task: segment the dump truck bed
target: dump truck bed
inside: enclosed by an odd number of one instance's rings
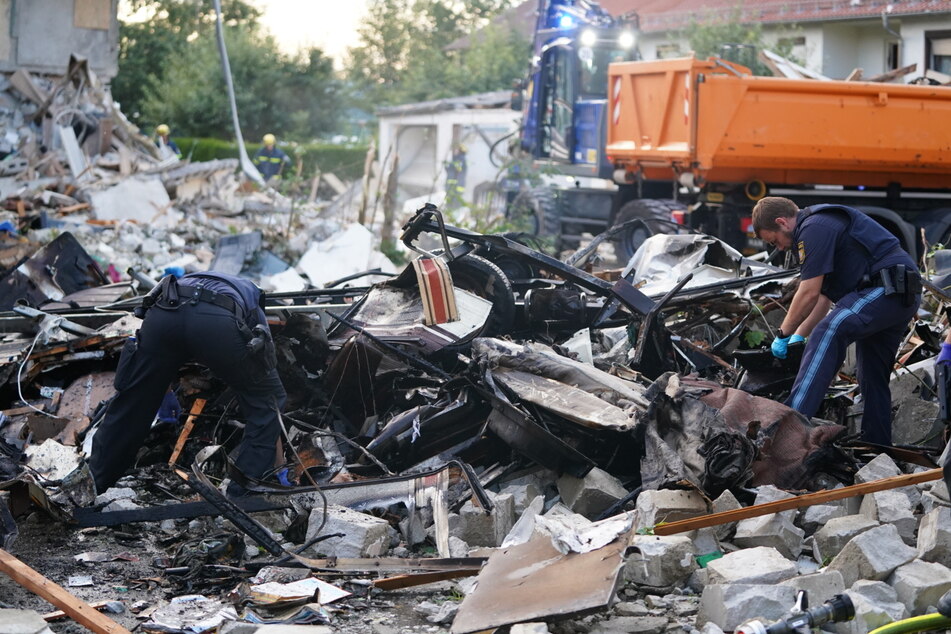
[[[682,173],[692,173],[696,181],[742,183],[756,180],[783,185],[827,184],[877,187],[896,182],[907,188],[951,189],[951,87],[755,77],[746,68],[713,58],[707,60],[683,59],[614,63],[609,68],[610,103],[606,153],[614,162],[630,171],[641,171],[647,179],[671,179]]]

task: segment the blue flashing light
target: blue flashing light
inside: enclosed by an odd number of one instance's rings
[[[566,29],[571,28],[575,25],[574,18],[569,15],[561,15],[558,19],[559,28]]]
[[[858,191],[863,191],[867,188],[863,185],[861,185],[857,187]]]

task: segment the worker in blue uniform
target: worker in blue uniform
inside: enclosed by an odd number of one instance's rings
[[[204,365],[232,388],[244,417],[245,429],[235,460],[236,484],[228,493],[245,494],[241,480],[262,479],[275,465],[277,447],[281,429],[279,415],[287,396],[276,369],[275,351],[264,315],[262,292],[249,280],[217,272],[204,272],[185,275],[179,279],[170,274],[145,298],[139,314],[144,317],[140,330],[124,344],[114,382],[117,394],[108,405],[103,419],[95,433],[89,464],[97,492],[101,493],[114,484],[132,465],[171,383],[184,363],[194,360]]]
[[[263,145],[256,153],[253,158],[253,162],[266,181],[280,177],[284,167],[290,160],[287,154],[282,150],[276,146],[276,137],[272,134],[266,134],[263,138]]]
[[[800,283],[771,347],[774,356],[785,358],[789,343],[807,339],[801,366],[786,404],[809,417],[814,415],[841,365],[849,345],[856,344],[858,382],[863,401],[862,436],[865,441],[881,445],[891,445],[891,404],[889,377],[900,342],[916,312],[921,298],[921,279],[915,263],[892,234],[860,211],[841,205],[816,205],[800,210],[793,201],[780,197],[765,197],[753,209],[753,226],[757,236],[781,250],[791,249],[800,264]]]

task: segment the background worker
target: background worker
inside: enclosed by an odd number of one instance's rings
[[[114,382],[117,392],[94,436],[89,464],[97,492],[102,493],[131,467],[170,384],[183,364],[191,360],[199,361],[232,388],[244,416],[245,429],[234,466],[245,476],[259,480],[275,466],[276,448],[280,433],[279,413],[286,400],[286,394],[276,369],[276,356],[265,318],[261,290],[248,280],[221,273],[205,272],[185,275],[179,281],[169,274],[143,301],[144,319],[140,329],[123,347]],[[243,494],[245,490],[233,482],[227,493],[233,495]]]
[[[883,445],[891,445],[891,404],[889,377],[898,347],[911,319],[915,316],[921,297],[921,279],[913,260],[902,248],[895,237],[862,212],[841,205],[815,205],[802,210],[791,200],[780,197],[765,197],[753,209],[753,224],[757,237],[782,250],[792,249],[801,267],[799,286],[771,347],[774,356],[785,359],[788,343],[808,337],[800,368],[786,404],[810,418],[814,415],[844,359],[847,347],[856,343],[858,381],[863,400],[862,437],[867,442]]]
[[[160,149],[167,148],[178,158],[182,159],[182,154],[176,143],[170,138],[170,129],[168,125],[164,124],[161,124],[156,127],[156,136],[157,134],[156,144]]]
[[[279,178],[285,165],[290,162],[288,155],[276,146],[276,139],[274,135],[269,133],[264,135],[263,140],[263,145],[253,157],[253,162],[266,181],[270,181],[273,178]]]

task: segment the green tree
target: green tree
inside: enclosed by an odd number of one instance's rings
[[[372,107],[508,88],[512,79],[523,74],[529,49],[528,42],[504,26],[488,26],[489,20],[511,4],[511,0],[475,0],[464,2],[449,0],[376,0],[370,4],[368,13],[358,29],[359,44],[350,50],[346,65],[349,78],[353,83],[359,100],[372,112]],[[447,51],[447,46],[462,37],[476,33],[469,48]]]
[[[757,59],[757,52],[764,48],[769,48],[782,55],[790,58],[792,36],[798,31],[797,27],[782,27],[775,44],[767,46],[764,36],[762,24],[757,22],[744,22],[743,5],[736,5],[728,13],[708,11],[693,19],[681,35],[687,41],[697,57],[702,59],[711,56],[719,55],[747,66],[757,75],[770,75],[770,71]]]
[[[269,132],[301,139],[310,138],[333,131],[339,106],[339,95],[331,61],[318,49],[312,49],[294,58],[280,53],[275,38],[242,28],[230,27],[226,31],[226,41],[236,92],[236,98],[243,131],[250,140]],[[209,33],[192,40],[176,58],[169,61],[161,77],[149,81],[142,102],[142,115],[144,120],[174,122],[178,132],[184,135],[229,137],[233,134],[231,118],[215,37]]]
[[[185,50],[190,42],[200,35],[213,33],[215,16],[213,0],[122,0],[122,12],[131,14],[132,18],[121,22],[119,28],[119,71],[111,85],[113,98],[120,103],[125,114],[135,121],[139,119],[145,87],[160,81],[167,65]],[[261,12],[244,0],[222,0],[222,11],[225,24],[246,29],[256,29]]]

